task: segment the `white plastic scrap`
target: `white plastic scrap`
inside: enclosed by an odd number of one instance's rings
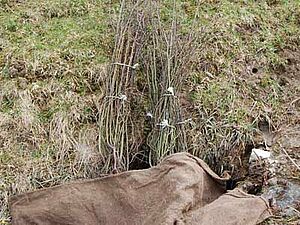
[[[125,101],[127,100],[127,96],[126,95],[122,95],[122,93],[119,98],[120,100]]]
[[[271,156],[271,152],[262,150],[260,149],[253,148],[250,156],[249,162],[254,161],[261,159],[261,160],[265,159],[269,159]]]
[[[167,90],[168,93],[169,91],[169,95],[175,96],[173,95],[175,95],[174,92],[174,88],[173,87],[169,87]]]
[[[153,118],[153,114],[151,112],[147,112],[146,117],[148,117]]]
[[[112,64],[117,65],[128,67],[134,69],[138,68],[139,66],[139,64],[137,63],[132,66],[130,65],[128,65],[124,63],[122,63],[116,62]]]
[[[187,123],[191,123],[192,122],[192,118],[188,118],[190,119],[187,119],[183,121],[177,123],[178,125]]]
[[[106,98],[113,98],[118,99],[124,102],[125,101],[127,101],[127,96],[123,94],[118,95],[120,96],[106,96]]]
[[[135,69],[139,67],[139,64],[137,63],[133,65],[132,68]]]
[[[167,128],[165,127],[176,128],[174,126],[170,125],[167,119],[165,119],[160,123],[156,125],[161,126],[162,129]]]

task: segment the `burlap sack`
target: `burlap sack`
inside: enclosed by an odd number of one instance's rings
[[[226,180],[219,177],[201,160],[186,153],[179,153],[168,157],[159,165],[149,169],[137,171],[131,171],[103,178],[58,186],[12,197],[10,207],[13,225],[89,225],[105,224],[110,225],[178,225],[182,224],[203,225],[229,225],[233,224],[250,225],[256,224],[270,215],[267,204],[262,198],[249,195],[239,190],[235,190],[225,194],[224,181]]]

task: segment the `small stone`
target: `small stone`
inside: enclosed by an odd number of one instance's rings
[[[272,178],[268,180],[268,184],[271,186],[273,186],[277,185],[278,181],[279,180],[275,177]]]
[[[260,149],[253,148],[249,159],[249,162],[255,161],[261,159],[261,160],[266,159],[268,160],[270,158],[271,154],[271,152],[262,150]]]

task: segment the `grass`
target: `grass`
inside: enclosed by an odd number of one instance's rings
[[[284,48],[297,48],[299,44],[299,2],[281,1],[272,2],[264,1],[233,1],[217,1],[213,3],[207,2],[202,4],[200,10],[199,19],[207,36],[202,43],[202,48],[199,49],[198,64],[189,80],[190,93],[189,97],[194,104],[196,110],[195,114],[201,131],[196,139],[194,154],[201,154],[209,160],[212,166],[217,165],[215,170],[221,172],[227,169],[232,170],[232,165],[239,167],[238,162],[233,160],[239,147],[243,152],[246,144],[257,144],[255,138],[258,132],[257,121],[262,118],[271,118],[273,125],[278,128],[283,125],[282,115],[286,114],[285,109],[292,96],[296,96],[299,89],[296,84],[292,95],[288,96],[286,87],[281,82],[282,77],[275,75],[277,68],[286,65],[286,59],[279,54]]]
[[[18,3],[2,3],[0,28],[3,44],[1,57],[5,65],[2,70],[2,74],[7,77],[23,74],[25,76],[35,79],[39,77],[60,76],[88,73],[90,68],[107,60],[107,54],[111,38],[107,32],[109,24],[105,19],[104,4],[102,1],[64,1],[61,5],[61,1],[29,1]]]
[[[99,84],[103,78],[103,65],[107,60],[110,50],[110,44],[112,40],[110,29],[109,12],[104,10],[110,3],[101,1],[56,1],[0,1],[0,38],[1,92],[0,96],[1,128],[0,154],[1,162],[1,198],[0,221],[5,223],[8,217],[6,205],[8,194],[16,193],[54,185],[76,177],[83,177],[97,173],[96,165],[97,159],[94,155],[95,148],[97,141],[97,127],[95,123],[97,113],[97,103],[102,94]]]
[[[8,224],[7,200],[9,195],[63,183],[73,179],[99,176],[98,133],[98,121],[101,99],[105,93],[104,87],[106,79],[105,68],[113,51],[113,40],[118,3],[113,1],[88,0],[14,1],[0,0],[0,175],[0,224]],[[225,170],[234,171],[235,176],[243,174],[241,170],[244,165],[240,163],[246,152],[247,145],[256,145],[261,142],[258,122],[262,119],[269,119],[276,130],[283,126],[296,124],[299,119],[292,112],[299,111],[296,104],[289,106],[291,102],[299,96],[299,85],[295,82],[286,82],[287,74],[281,70],[289,66],[289,60],[281,55],[285,48],[296,52],[300,44],[300,2],[283,0],[248,1],[211,0],[203,1],[198,7],[196,1],[177,1],[180,26],[180,31],[183,36],[201,29],[194,54],[193,65],[184,78],[179,94],[183,117],[194,119],[187,127],[188,151],[204,158],[220,174]],[[164,1],[161,15],[165,25],[170,22],[172,1]],[[146,103],[135,110],[140,114],[145,113],[149,104],[141,93],[143,100],[136,100],[138,104]],[[193,24],[192,19],[198,11],[197,24]],[[140,121],[135,121],[137,126],[142,126]],[[143,121],[144,115],[137,115]]]

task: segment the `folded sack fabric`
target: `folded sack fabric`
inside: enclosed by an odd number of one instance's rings
[[[226,193],[225,184],[226,179],[218,176],[201,160],[187,153],[178,153],[167,157],[157,166],[149,169],[132,171],[97,179],[83,181],[40,190],[12,197],[10,203],[10,208],[13,225],[68,225],[72,224],[93,225],[179,225],[183,224],[200,225],[255,225],[271,215],[268,205],[265,200],[259,197],[247,194],[238,189]]]

